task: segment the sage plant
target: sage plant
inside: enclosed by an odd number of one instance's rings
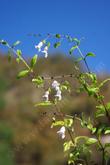
[[[108,142],[103,141],[103,137],[109,137],[110,131],[110,102],[105,103],[104,99],[104,95],[100,92],[104,84],[110,80],[110,78],[106,79],[100,83],[98,80],[97,75],[91,71],[87,62],[87,58],[96,56],[91,52],[83,54],[80,48],[81,39],[80,40],[69,35],[53,34],[47,34],[45,38],[38,43],[37,43],[32,47],[36,50],[36,54],[32,58],[30,62],[27,62],[23,57],[21,49],[15,49],[20,43],[20,41],[16,41],[15,43],[11,45],[5,40],[0,40],[0,44],[6,46],[8,49],[8,59],[10,60],[12,55],[16,55],[16,60],[18,64],[21,62],[25,65],[25,70],[20,71],[17,76],[18,79],[28,76],[30,77],[33,84],[38,87],[43,88],[45,81],[52,80],[52,83],[46,91],[45,90],[40,103],[35,104],[35,106],[54,106],[58,115],[53,115],[52,120],[51,128],[49,129],[54,129],[55,126],[58,129],[56,133],[62,138],[64,151],[68,161],[68,164],[79,165],[89,165],[89,164],[93,165],[98,164],[91,160],[91,156],[93,153],[93,145],[97,153],[101,153],[101,165],[106,165],[110,156],[110,138]],[[44,58],[48,58],[49,53],[48,53],[50,46],[54,46],[54,48],[58,48],[62,44],[64,40],[72,46],[69,50],[69,55],[74,57],[74,51],[79,53],[81,55],[74,61],[73,66],[76,72],[68,75],[62,75],[51,77],[47,77],[40,75],[35,75],[35,66],[40,53],[44,54]],[[94,118],[89,117],[87,119],[83,111],[81,115],[76,114],[74,115],[66,114],[58,108],[58,104],[63,98],[63,91],[68,90],[66,91],[71,91],[69,82],[67,77],[70,77],[76,80],[78,84],[78,89],[76,89],[79,93],[84,92],[90,97],[95,99],[97,103],[96,107],[96,111],[94,113]],[[76,136],[74,128],[75,122],[79,122],[81,128],[85,128],[90,131],[91,136]],[[108,121],[108,125],[103,123],[99,125],[97,119],[101,117],[105,117]],[[86,69],[86,71],[81,72],[79,65],[80,62],[84,62]],[[64,78],[68,80],[60,82],[58,80]],[[53,43],[53,40],[58,41]],[[52,42],[50,42],[51,40],[52,38]]]

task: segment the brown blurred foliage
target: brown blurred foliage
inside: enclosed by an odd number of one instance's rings
[[[66,165],[66,156],[65,158],[63,152],[62,142],[56,133],[57,129],[50,129],[52,117],[55,110],[54,108],[35,108],[34,104],[41,101],[44,91],[43,89],[39,89],[34,86],[29,78],[22,79],[18,80],[16,78],[17,73],[24,67],[22,64],[17,65],[15,59],[12,59],[11,63],[9,63],[6,56],[1,55],[0,58],[0,165]],[[75,91],[78,85],[74,78],[69,78],[68,81],[70,81],[72,89],[71,93],[64,93],[63,99],[59,105],[60,109],[65,112],[72,115],[72,114],[84,112],[88,115],[93,115],[93,111],[95,111],[95,106],[96,102],[84,94],[79,94]],[[39,59],[39,60],[35,69],[36,74],[52,76],[65,74],[69,74],[74,72],[73,64],[73,60],[61,55],[53,56],[47,59]],[[109,99],[110,86],[107,83],[102,90],[106,96],[106,101],[110,100]],[[78,134],[83,134],[81,135],[89,134],[89,132],[81,128],[77,122],[76,128]],[[45,88],[47,88],[51,82],[51,81],[45,83]],[[102,77],[98,80],[100,81],[104,78]],[[63,79],[59,81],[64,81]]]

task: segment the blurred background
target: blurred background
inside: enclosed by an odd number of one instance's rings
[[[0,39],[6,40],[11,44],[18,40],[22,42],[19,47],[23,52],[24,58],[28,60],[36,53],[36,49],[33,47],[44,37],[37,38],[29,34],[36,34],[40,33],[43,34],[52,33],[69,34],[79,39],[82,38],[81,49],[84,54],[91,51],[96,54],[95,58],[88,60],[89,65],[92,71],[96,72],[100,83],[104,78],[109,77],[110,68],[109,61],[110,12],[110,0],[95,0],[91,1],[85,0],[84,1],[80,0],[55,0],[57,1],[49,0],[44,0],[40,1],[36,0],[21,0],[23,1],[15,0],[0,0],[1,9],[0,10],[0,18],[1,22],[0,29]],[[16,77],[17,73],[24,67],[23,64],[17,65],[14,57],[9,64],[7,57],[7,49],[0,45],[0,165],[66,165],[67,163],[63,153],[62,141],[56,133],[57,129],[50,129],[51,119],[55,110],[54,108],[35,108],[33,105],[41,100],[44,93],[44,89],[37,89],[31,82],[29,78],[17,80]],[[72,73],[74,71],[73,64],[74,57],[68,58],[68,54],[67,43],[64,42],[60,48],[56,51],[51,47],[50,50],[49,58],[45,59],[40,56],[35,71],[36,73],[43,75],[53,76]],[[62,101],[59,105],[60,109],[65,112],[72,115],[76,113],[79,114],[84,111],[88,115],[92,116],[95,109],[95,101],[90,99],[85,95],[76,93],[76,91],[78,84],[72,77],[67,80],[71,83],[72,89],[71,94],[65,93]],[[109,101],[110,95],[110,85],[107,83],[102,90],[105,96],[106,101]],[[85,129],[81,129],[77,122],[77,134],[88,135],[90,134]],[[95,160],[96,158],[99,163],[100,159],[97,155],[93,155]],[[86,69],[82,64],[80,68],[84,70]],[[102,121],[107,122],[104,118]],[[48,87],[48,83],[47,81],[46,87]]]

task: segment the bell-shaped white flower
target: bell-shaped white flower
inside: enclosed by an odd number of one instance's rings
[[[48,52],[44,50],[41,52],[44,53],[44,57],[47,58],[48,56]]]
[[[57,82],[59,81],[54,80],[52,84],[52,88],[56,91],[55,97],[60,101],[62,99],[60,87],[60,83]]]
[[[44,53],[44,57],[47,58],[48,56],[48,46],[45,46],[43,51],[41,52]]]
[[[59,86],[60,84],[55,80],[54,80],[52,84],[52,88],[60,87]]]
[[[62,98],[61,93],[61,90],[58,90],[55,96],[57,99],[58,97],[59,102]]]
[[[66,138],[65,137],[65,132],[66,130],[64,126],[62,126],[59,131],[56,132],[61,136],[62,139]]]
[[[43,98],[46,100],[44,101],[49,101],[49,91],[46,91],[44,95],[43,94]]]
[[[40,52],[43,45],[44,44],[42,40],[41,43],[40,41],[38,45],[35,45],[35,48],[38,49],[39,53]]]
[[[44,49],[46,51],[48,51],[48,46],[45,46]]]
[[[58,87],[57,85],[54,89],[57,91],[61,90],[60,89],[59,85]]]

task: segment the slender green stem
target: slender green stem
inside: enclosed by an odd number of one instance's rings
[[[98,141],[98,142],[101,148],[102,152],[102,165],[105,165],[106,161],[105,163],[105,157],[104,159],[105,155],[105,149],[101,142],[100,137],[100,136],[97,137]]]
[[[83,59],[89,73],[91,73],[87,62],[82,52],[78,46],[77,45],[77,50],[78,50],[80,54]]]
[[[71,132],[68,127],[67,129],[68,133],[70,136],[72,142],[74,145],[74,140]]]
[[[110,121],[110,116],[105,104],[104,100],[102,98],[101,101],[105,109],[106,113],[106,118],[107,116],[109,123]]]
[[[12,50],[15,55],[20,58],[20,60],[24,63],[26,67],[30,70],[30,66],[27,64],[26,60],[23,60],[25,59],[21,56],[18,56],[18,55],[15,49],[13,49],[8,43],[7,46],[10,50]]]

